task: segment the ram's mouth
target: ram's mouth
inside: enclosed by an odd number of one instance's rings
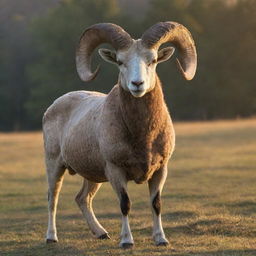
[[[145,92],[145,90],[137,89],[135,90],[130,90],[131,94],[135,97],[140,97],[144,96]]]

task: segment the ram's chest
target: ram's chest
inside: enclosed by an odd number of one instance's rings
[[[153,173],[165,165],[169,159],[174,147],[174,136],[171,135],[168,129],[167,131],[160,133],[153,139],[134,140],[130,139],[124,147],[120,147],[120,151],[113,154],[116,156],[114,160],[115,164],[126,170],[128,180],[133,180],[137,183],[142,183],[148,180],[152,177]]]

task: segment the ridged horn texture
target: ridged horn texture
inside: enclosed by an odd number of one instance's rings
[[[142,36],[142,44],[146,47],[151,49],[153,48],[157,49],[164,43],[169,42],[173,44],[178,50],[180,55],[180,60],[176,59],[178,67],[181,72],[183,76],[186,80],[191,80],[194,76],[196,71],[197,65],[197,55],[194,41],[189,31],[182,25],[175,22],[171,22],[160,22],[154,25],[144,32]]]
[[[132,39],[130,35],[119,26],[114,24],[108,23],[100,23],[91,26],[85,30],[80,39],[79,44],[76,51],[76,65],[77,71],[81,80],[85,81],[89,81],[93,80],[96,76],[99,70],[99,65],[93,73],[91,70],[91,57],[93,52],[96,47],[103,43],[107,43],[117,50],[128,48],[132,43]]]

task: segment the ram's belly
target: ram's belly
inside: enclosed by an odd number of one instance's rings
[[[104,170],[104,167],[98,163],[97,162],[91,163],[89,159],[84,159],[84,161],[83,163],[71,162],[70,165],[73,171],[88,180],[94,182],[99,183],[107,181]]]
[[[97,145],[97,141],[91,137],[84,134],[78,138],[80,139],[73,142],[70,136],[71,140],[66,143],[65,148],[63,152],[63,158],[67,166],[71,168],[72,170],[80,175],[85,178],[93,182],[103,182],[107,180],[105,175],[104,166],[105,168],[105,163],[103,159],[98,146]]]
[[[74,157],[69,158],[68,157],[66,161],[67,165],[71,167],[73,171],[80,175],[86,179],[96,183],[104,182],[107,180],[105,176],[104,167],[104,165],[96,155],[92,151],[91,153],[87,152],[79,151],[81,152],[73,152]]]

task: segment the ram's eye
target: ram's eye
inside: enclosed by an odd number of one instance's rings
[[[124,63],[118,60],[117,63],[120,67],[121,65]]]

